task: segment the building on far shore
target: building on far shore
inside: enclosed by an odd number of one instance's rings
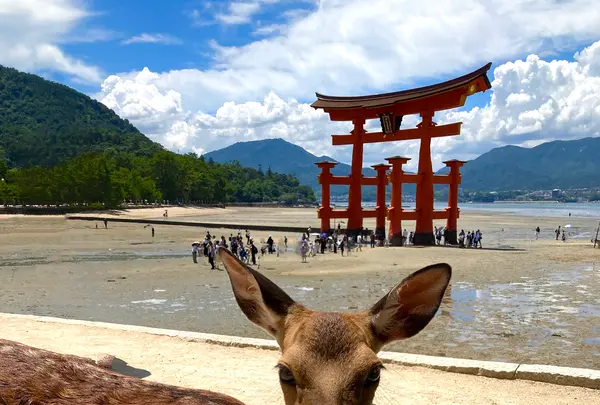
[[[555,199],[559,198],[561,194],[561,190],[557,188],[556,188],[552,190],[552,198]]]

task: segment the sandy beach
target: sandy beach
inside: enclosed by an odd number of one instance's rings
[[[260,259],[260,270],[286,290],[291,296],[313,308],[336,311],[355,311],[367,308],[411,272],[435,262],[448,262],[454,270],[451,287],[436,319],[418,337],[390,346],[386,350],[474,359],[568,366],[600,369],[600,249],[592,249],[589,236],[598,224],[589,218],[568,218],[572,235],[566,243],[554,240],[553,229],[568,222],[563,218],[528,217],[494,213],[463,212],[458,226],[466,230],[482,230],[484,249],[464,249],[440,247],[366,248],[347,257],[332,254],[318,255],[304,265],[291,248],[299,235],[272,234],[277,242],[288,236],[290,249],[280,256],[266,255]],[[172,226],[155,226],[156,235],[152,238],[150,228],[141,224],[109,223],[107,230],[102,223],[67,220],[63,217],[0,216],[0,312],[31,314],[232,335],[267,338],[265,333],[249,324],[234,301],[226,274],[221,271],[212,271],[203,257],[198,265],[191,262],[190,243],[202,238],[207,229]],[[200,209],[173,207],[169,209],[169,219],[222,223],[290,225],[318,228],[315,209],[233,208]],[[105,214],[121,217],[162,218],[163,209],[142,209]],[[209,230],[219,236],[238,232],[223,228]],[[269,232],[253,232],[254,239],[265,240]],[[536,225],[543,229],[540,240],[533,240]],[[408,221],[405,225],[410,230],[414,225]]]

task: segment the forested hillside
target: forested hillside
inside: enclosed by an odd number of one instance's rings
[[[22,167],[35,166],[49,167],[68,159],[84,153],[112,150],[131,153],[142,156],[151,156],[154,152],[164,149],[160,145],[151,141],[126,120],[122,119],[106,106],[75,90],[61,84],[48,81],[38,76],[21,72],[15,69],[0,66],[0,149],[4,149],[4,156],[10,167]]]
[[[311,187],[303,186],[293,175],[262,171],[233,164],[224,165],[206,161],[194,154],[180,155],[167,151],[160,145],[151,141],[126,120],[122,119],[106,106],[66,86],[45,80],[41,77],[0,66],[0,203],[34,205],[63,205],[105,207],[118,207],[123,201],[144,202],[163,201],[189,203],[261,202],[266,201],[305,202],[315,200]]]
[[[93,204],[97,208],[119,206],[123,201],[142,202],[153,202],[165,200],[171,202],[196,203],[258,202],[271,201],[293,203],[314,201],[315,197],[310,187],[300,185],[298,179],[292,175],[280,174],[269,171],[265,173],[255,169],[242,167],[238,164],[220,164],[205,161],[193,154],[181,155],[166,151],[157,152],[151,158],[120,152],[109,151],[102,153],[88,153],[66,161],[49,169],[37,166],[21,169],[8,169],[7,165],[0,163],[0,201],[9,204],[43,205],[66,204],[78,206]]]

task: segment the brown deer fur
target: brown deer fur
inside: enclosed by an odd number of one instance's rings
[[[296,302],[268,278],[241,262],[226,249],[219,247],[219,258],[225,265],[237,303],[250,321],[264,329],[276,339],[283,353],[278,364],[280,381],[286,405],[371,405],[379,382],[379,373],[383,366],[376,353],[385,345],[393,341],[408,338],[420,332],[430,321],[437,311],[451,277],[451,267],[446,264],[436,264],[420,270],[407,277],[367,311],[355,314],[313,311]],[[209,391],[180,388],[146,381],[117,374],[100,367],[90,359],[55,353],[0,339],[0,405],[244,405],[231,397]]]
[[[31,347],[7,340],[0,340],[0,405],[166,405],[244,405],[243,403],[228,396],[204,390],[185,389],[141,380],[137,378],[124,376],[97,366],[93,360],[75,356],[59,354]]]

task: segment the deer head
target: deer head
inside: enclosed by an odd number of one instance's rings
[[[219,249],[219,257],[227,270],[235,297],[241,309],[251,322],[262,328],[275,338],[282,352],[277,368],[286,405],[371,405],[373,400],[383,366],[377,354],[387,343],[412,337],[418,333],[431,321],[438,309],[451,277],[451,267],[447,264],[435,264],[415,272],[394,287],[369,310],[357,314],[313,311],[296,302],[273,282],[260,273],[239,261],[227,249]]]

